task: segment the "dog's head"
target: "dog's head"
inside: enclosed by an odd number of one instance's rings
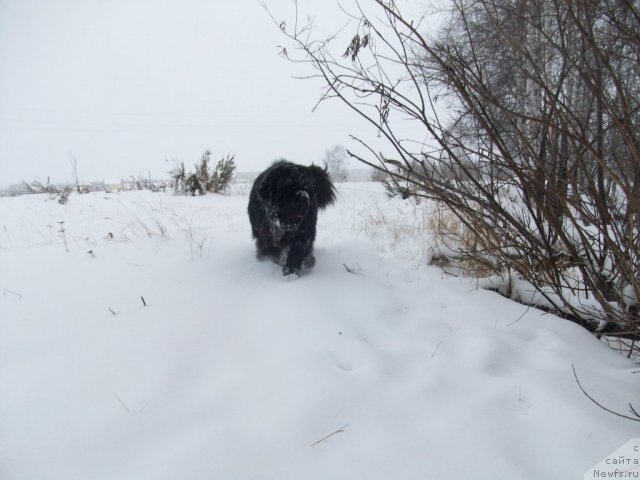
[[[260,191],[261,196],[265,202],[267,213],[272,223],[277,225],[282,231],[290,231],[298,229],[300,225],[307,215],[311,204],[311,194],[308,186],[296,178],[286,177],[281,177],[268,182],[264,182]]]

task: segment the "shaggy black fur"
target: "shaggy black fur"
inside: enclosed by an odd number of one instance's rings
[[[335,201],[335,189],[330,180],[326,170],[314,165],[307,167],[282,160],[276,162],[256,178],[249,197],[248,212],[257,249],[258,259],[270,259],[281,265],[284,276],[294,274],[298,275],[314,266],[315,260],[313,253],[313,245],[316,234],[317,213],[319,209],[323,209]]]

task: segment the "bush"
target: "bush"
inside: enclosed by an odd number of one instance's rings
[[[210,164],[211,154],[211,150],[206,150],[203,154],[199,163],[194,166],[194,172],[187,174],[184,163],[176,164],[170,173],[173,183],[173,187],[175,195],[204,195],[208,192],[217,193],[224,193],[233,179],[236,167],[233,154],[228,154],[220,159],[217,163],[215,169],[211,170]]]
[[[236,166],[234,160],[234,155],[228,153],[226,156],[220,159],[216,165],[214,172],[211,175],[208,183],[207,184],[207,190],[216,193],[222,193],[227,189],[234,176]]]
[[[444,30],[426,37],[423,22],[403,9],[401,1],[373,0],[373,7],[359,10],[360,21],[351,23],[356,30],[346,50],[330,38],[315,38],[312,22],[281,29],[293,43],[289,59],[311,65],[326,84],[320,100],[339,98],[376,128],[395,158],[383,154],[365,140],[359,140],[363,153],[349,152],[352,157],[387,174],[391,191],[408,183],[411,196],[432,199],[447,208],[463,228],[473,233],[473,244],[459,243],[455,255],[478,262],[505,280],[513,279],[528,284],[543,308],[579,323],[594,333],[640,341],[640,201],[640,70],[633,61],[640,53],[638,2],[611,2],[604,0],[517,2],[498,0],[475,2],[453,0]],[[408,139],[402,125],[409,120],[419,133]]]
[[[68,185],[63,188],[62,192],[60,192],[58,199],[58,203],[65,205],[68,203],[70,193],[72,192],[72,187]]]

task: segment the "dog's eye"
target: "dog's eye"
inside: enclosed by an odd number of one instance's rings
[[[310,197],[308,192],[304,190],[299,190],[297,193],[297,195],[303,198],[309,199]]]

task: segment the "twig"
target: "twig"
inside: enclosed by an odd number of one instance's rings
[[[633,406],[629,402],[630,411],[638,418],[636,418],[621,414],[605,407],[588,394],[582,386],[577,376],[576,370],[574,365],[572,364],[573,373],[576,381],[583,394],[595,404],[602,409],[608,412],[617,416],[628,420],[640,422],[640,416]]]
[[[511,326],[519,322],[528,312],[531,309],[532,305],[530,304],[528,304],[525,310],[518,318],[511,322],[506,325],[507,327],[510,326]]]
[[[145,306],[146,308],[147,304],[143,296],[139,297],[141,298],[144,308]]]
[[[431,353],[431,358],[433,358],[440,347],[442,343],[442,341],[439,341],[434,350],[432,354]]]
[[[326,440],[332,436],[336,434],[344,432],[346,428],[350,424],[347,424],[342,427],[341,427],[337,430],[327,435],[314,443],[310,445],[312,447]]]
[[[66,253],[67,252],[69,252],[69,248],[67,242],[66,236],[65,233],[66,231],[64,227],[64,221],[59,221],[60,229],[58,232],[61,234],[61,237],[64,243]]]
[[[355,269],[351,268],[345,264],[343,262],[343,266],[347,272],[352,274],[362,276],[366,276],[359,270],[361,269]]]
[[[11,239],[11,238],[7,229],[6,225],[3,225],[4,230],[10,245],[13,249],[13,245]]]
[[[118,395],[116,392],[113,392],[114,395],[119,402],[125,409],[128,413],[131,413],[130,409],[127,406]]]
[[[109,307],[108,309],[114,316],[118,314],[113,310],[113,309]]]
[[[23,295],[19,293],[6,288],[3,289],[4,292],[3,292],[6,297],[7,292],[8,293],[12,294],[16,296],[20,299],[22,299]]]

